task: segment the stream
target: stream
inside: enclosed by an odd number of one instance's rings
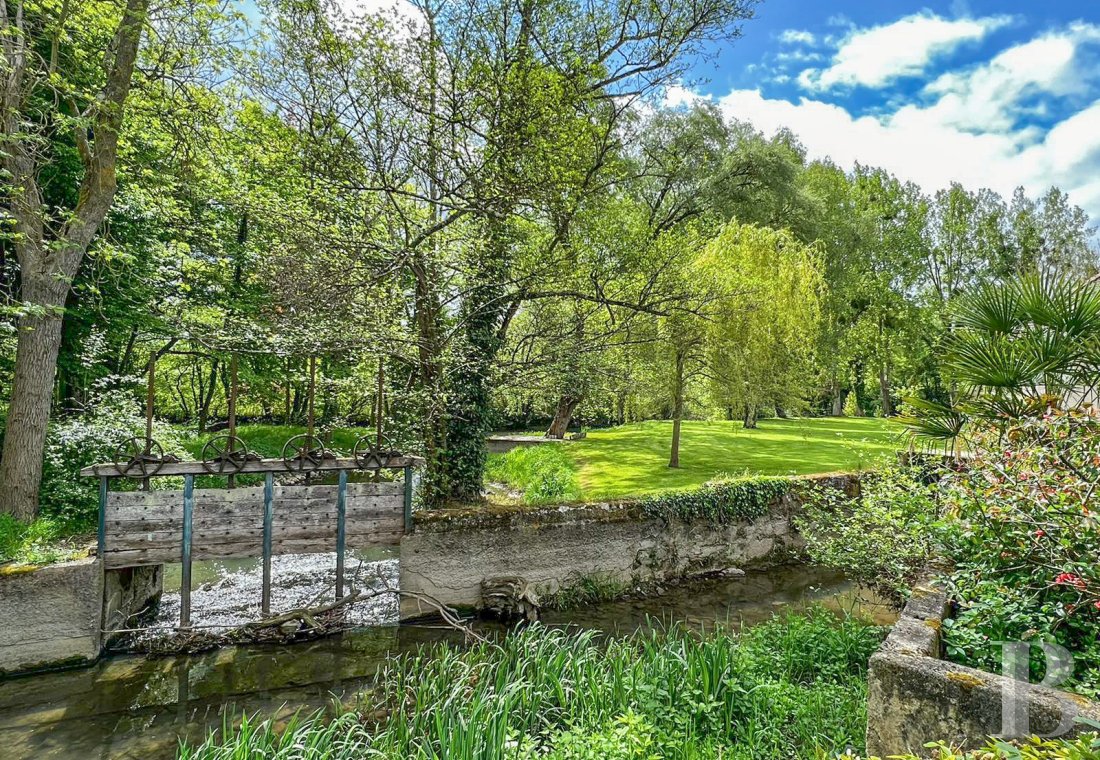
[[[371,625],[317,641],[288,645],[235,646],[193,655],[154,657],[117,653],[89,667],[0,680],[0,756],[6,760],[116,760],[171,760],[180,740],[195,741],[242,713],[276,714],[285,719],[298,710],[312,711],[331,705],[334,700],[349,700],[370,684],[378,666],[390,656],[443,640],[462,642],[458,633],[432,625],[395,625],[396,605],[392,599],[373,599],[349,613],[358,624]],[[893,621],[893,613],[834,572],[801,565],[666,587],[659,596],[589,606],[544,614],[544,625],[594,628],[619,635],[662,622],[679,621],[695,628],[755,625],[780,612],[819,603],[838,612],[853,612],[885,624]],[[193,622],[215,628],[240,624],[258,606],[255,563],[207,563],[201,571],[196,565]],[[331,557],[283,557],[272,573],[281,580],[272,608],[310,600],[325,583]],[[396,559],[364,555],[356,565],[360,587],[396,583]],[[171,625],[179,606],[178,581],[170,573],[156,625]],[[483,630],[502,630],[491,623],[478,623]]]

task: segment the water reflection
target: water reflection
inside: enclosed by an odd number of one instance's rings
[[[391,626],[358,630],[319,641],[288,646],[239,646],[196,655],[149,659],[138,655],[117,655],[84,669],[0,681],[0,756],[12,760],[103,759],[128,758],[150,760],[173,757],[179,739],[196,740],[223,723],[223,716],[259,712],[289,717],[296,709],[317,710],[337,699],[348,699],[369,683],[386,656],[414,649],[421,644],[458,637],[455,633],[427,626]],[[547,625],[575,625],[625,633],[661,620],[679,620],[698,628],[759,623],[778,611],[820,603],[837,610],[854,610],[885,624],[893,619],[889,610],[866,598],[837,574],[801,566],[672,587],[653,599],[612,603],[547,615]]]

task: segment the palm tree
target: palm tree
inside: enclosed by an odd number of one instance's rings
[[[1077,407],[1095,402],[1100,381],[1100,283],[1037,274],[982,288],[962,301],[947,341],[943,368],[945,376],[955,390],[951,404],[907,399],[914,412],[906,420],[912,436],[929,444],[943,444],[945,452],[957,455],[967,427],[976,423],[1001,427],[1021,418],[1053,408]]]

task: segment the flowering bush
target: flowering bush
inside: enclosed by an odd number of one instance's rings
[[[954,561],[955,569],[948,580],[959,610],[944,628],[949,657],[985,669],[995,669],[1000,661],[1000,641],[1048,641],[1062,645],[1073,653],[1076,663],[1073,689],[1094,695],[1100,689],[1100,506],[1096,501],[1100,478],[1100,421],[1090,409],[1070,412],[1054,411],[1014,423],[1009,429],[984,431],[972,444],[973,459],[963,471],[946,475],[941,483],[941,493],[950,523],[941,535],[945,553]],[[1043,664],[1037,647],[1032,675],[1040,676]]]
[[[118,445],[132,436],[144,436],[145,420],[140,408],[131,395],[121,391],[104,393],[84,414],[61,419],[51,426],[46,443],[43,477],[40,493],[40,515],[56,518],[69,525],[82,528],[95,528],[98,505],[98,484],[94,478],[80,477],[79,469],[94,464],[112,461]],[[174,432],[169,428],[156,425],[153,436],[162,444],[166,453],[182,454],[182,449]]]

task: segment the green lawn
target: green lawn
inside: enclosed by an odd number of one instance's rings
[[[740,422],[683,422],[679,469],[668,469],[672,423],[667,421],[650,421],[590,432],[584,440],[565,445],[579,467],[580,484],[586,500],[633,496],[661,491],[696,487],[709,480],[725,475],[758,474],[785,475],[861,469],[901,449],[903,428],[895,422],[873,418],[810,418],[781,420],[773,419],[760,421],[758,430],[744,430]]]

